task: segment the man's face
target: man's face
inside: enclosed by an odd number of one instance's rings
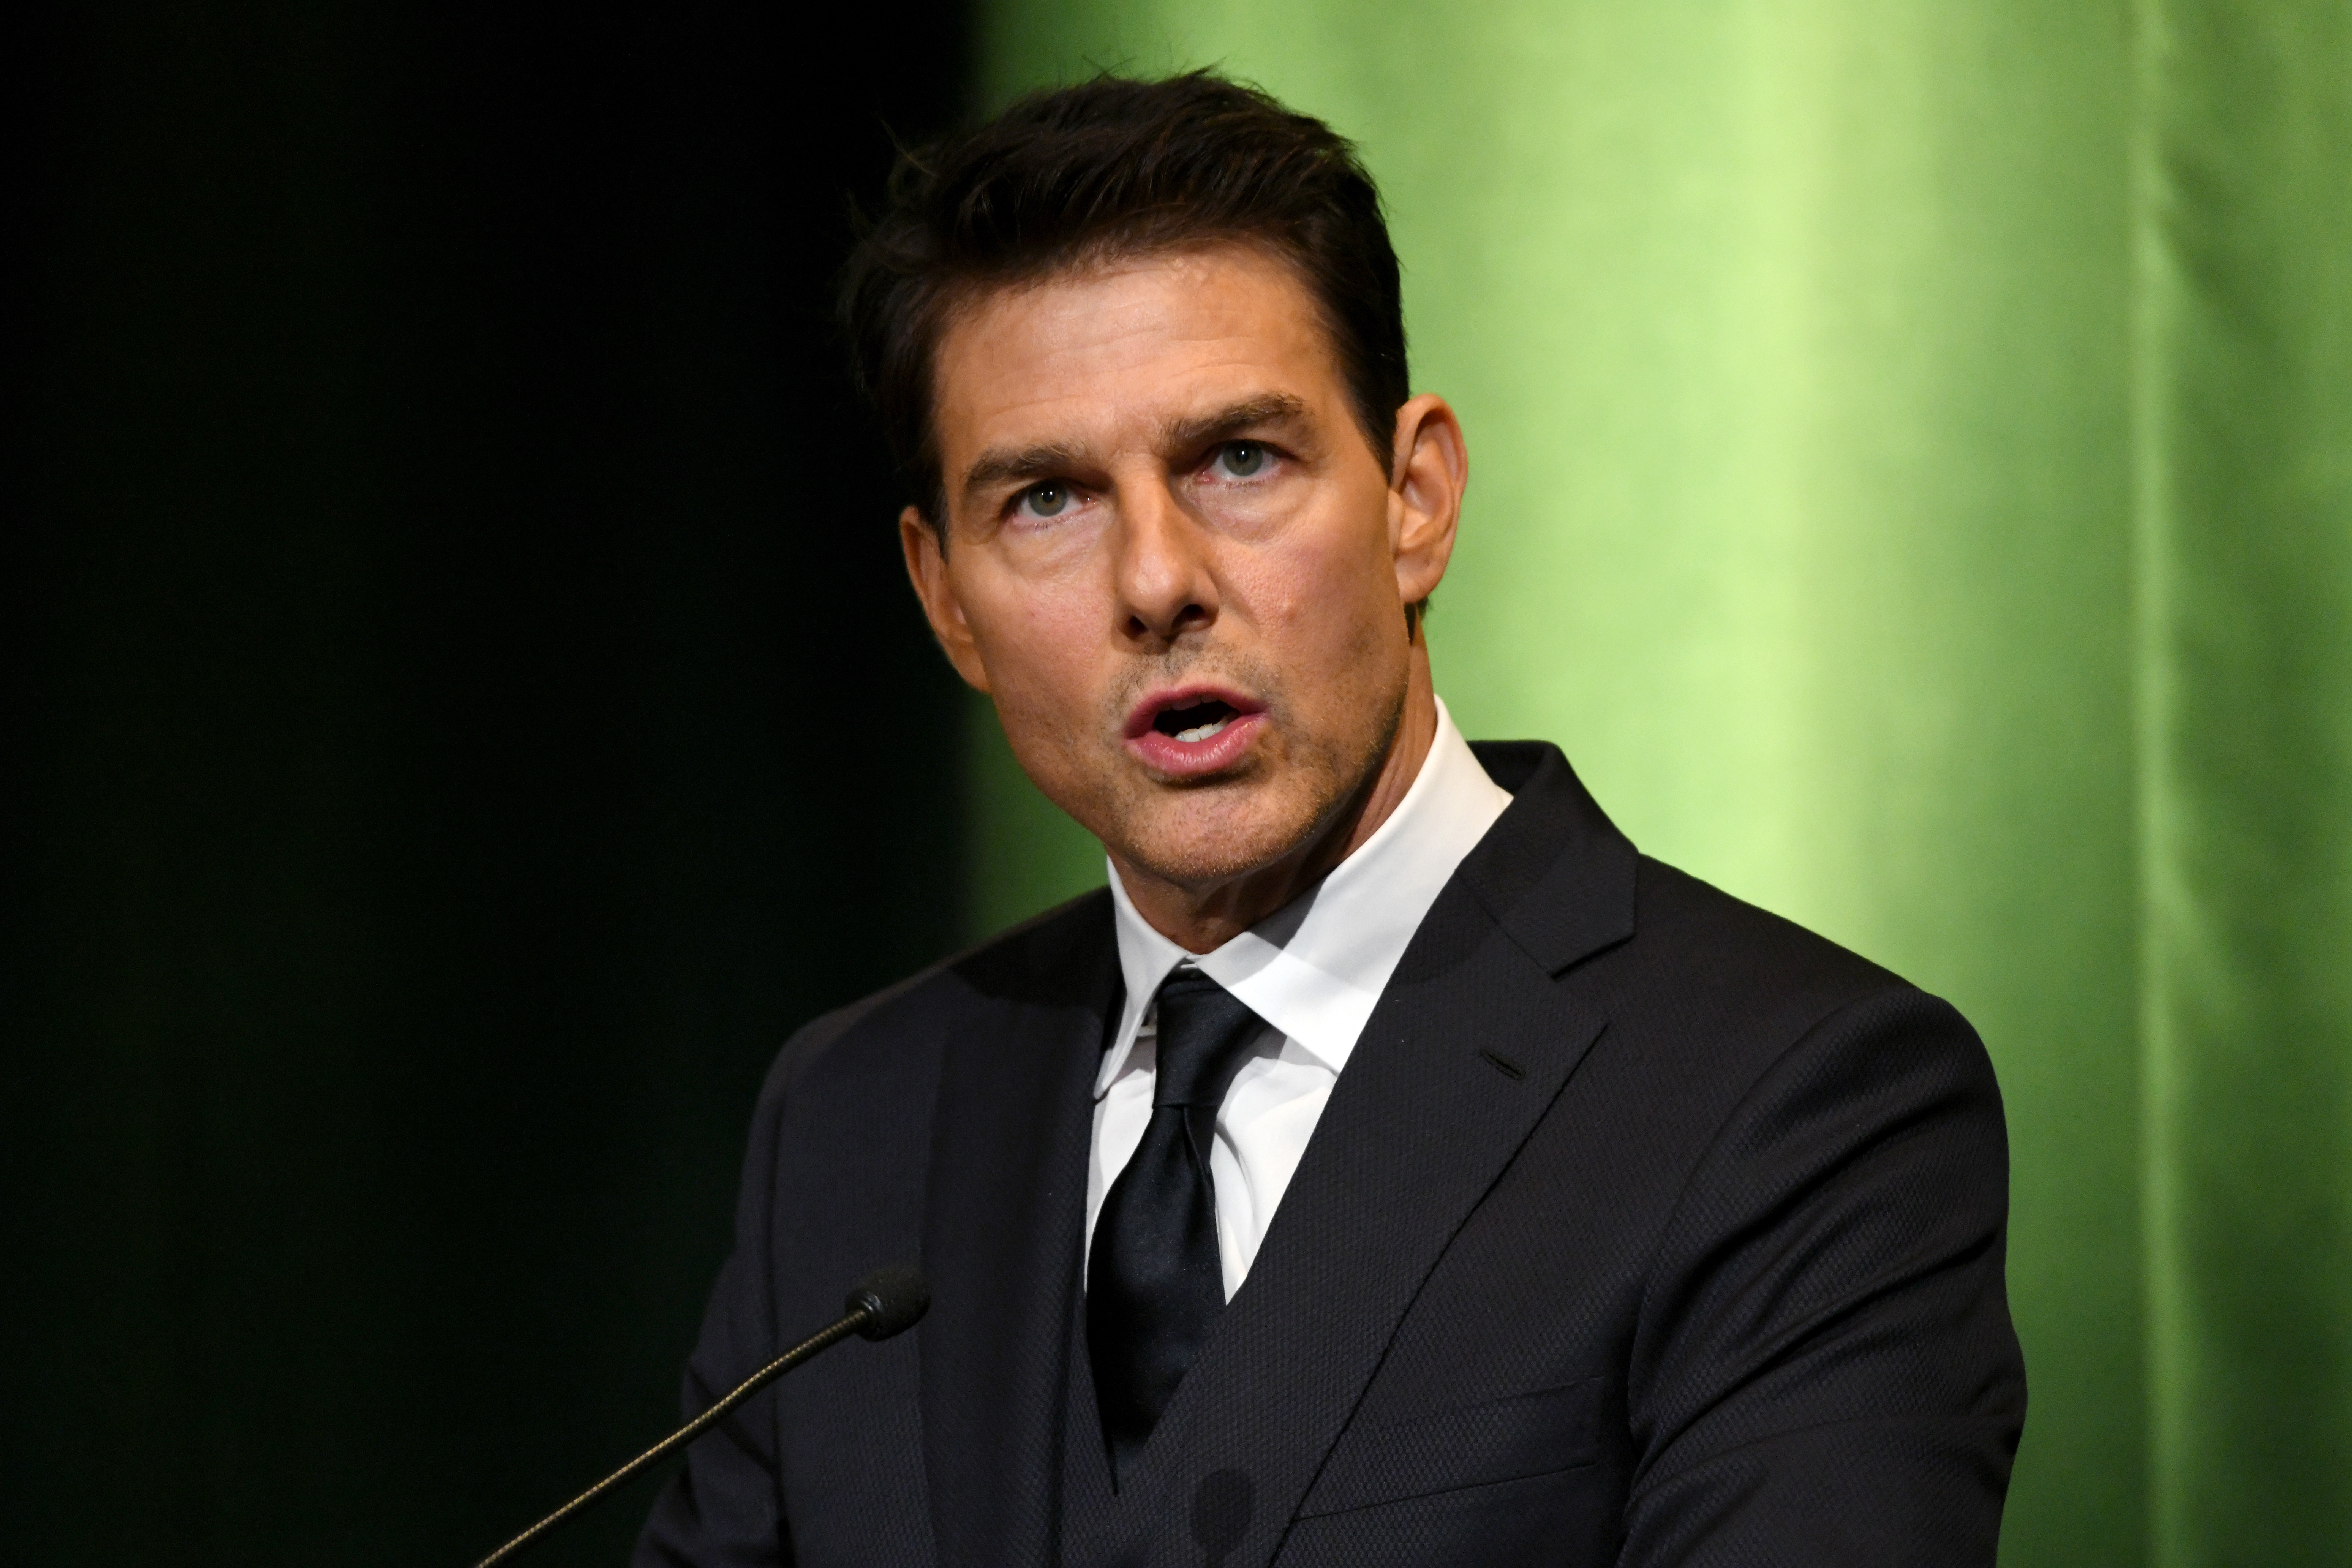
[[[1305,849],[1367,784],[1398,731],[1414,655],[1402,606],[1426,596],[1443,573],[1453,534],[1450,506],[1433,542],[1412,495],[1363,438],[1313,298],[1286,264],[1252,247],[1227,246],[1130,258],[983,296],[953,320],[938,345],[936,426],[950,519],[945,555],[915,513],[901,521],[911,574],[945,648],[965,679],[992,695],[1017,759],[1038,786],[1130,867],[1190,889],[1209,889]]]

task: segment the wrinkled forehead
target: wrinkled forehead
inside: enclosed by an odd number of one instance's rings
[[[1227,245],[1112,258],[976,294],[951,310],[937,342],[933,389],[940,457],[950,482],[973,452],[989,447],[1048,444],[1124,450],[1242,396],[1289,395],[1313,409],[1344,410],[1344,394],[1329,332],[1310,290],[1287,261],[1256,246]]]

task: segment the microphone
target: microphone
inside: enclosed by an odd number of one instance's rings
[[[930,1300],[928,1284],[913,1268],[897,1266],[880,1268],[852,1286],[845,1299],[843,1316],[751,1374],[698,1416],[483,1559],[475,1568],[495,1568],[679,1448],[685,1447],[773,1380],[852,1334],[872,1341],[887,1340],[915,1325],[926,1313]]]

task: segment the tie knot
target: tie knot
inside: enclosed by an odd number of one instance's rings
[[[1180,969],[1164,981],[1157,994],[1156,1059],[1153,1106],[1218,1106],[1263,1022],[1247,1005],[1206,974],[1195,969]]]

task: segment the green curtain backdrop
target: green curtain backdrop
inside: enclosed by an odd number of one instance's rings
[[[2011,1565],[2352,1563],[2352,10],[2341,1],[1764,0],[1503,0],[1446,10],[1383,0],[993,0],[980,35],[984,100],[1093,71],[1218,64],[1329,119],[1361,142],[1388,195],[1404,266],[1417,384],[1454,398],[1468,428],[1475,472],[1464,544],[1431,624],[1439,689],[1471,735],[1553,738],[1643,848],[1817,928],[1955,999],[1986,1035],[2009,1098],[2015,1187],[2011,1284],[2035,1397],[2004,1540]],[[972,910],[985,930],[1100,880],[1099,850],[1027,788],[990,722],[975,722]]]
[[[2341,4],[2168,3],[2138,13],[2134,249],[2143,964],[2155,1536],[2168,1564],[2352,1563],[2352,9]]]

